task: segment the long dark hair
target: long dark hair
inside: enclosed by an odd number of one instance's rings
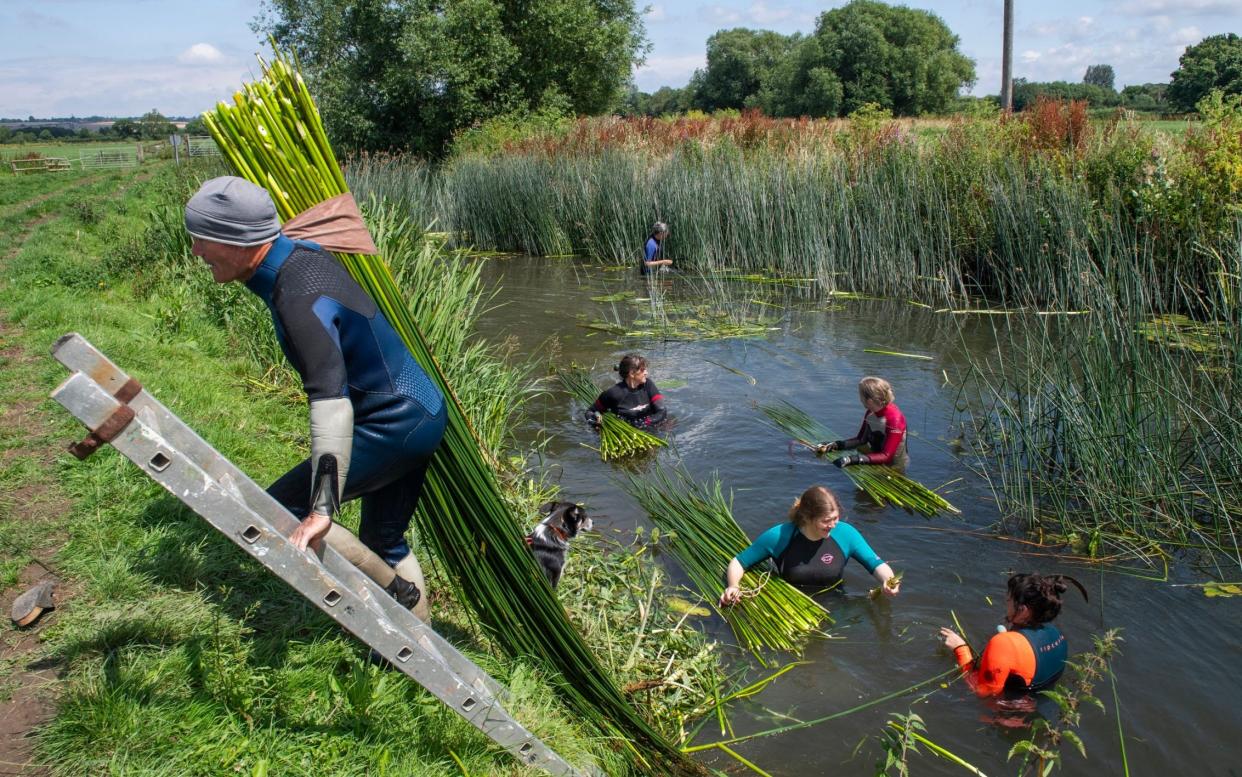
[[[616,369],[622,380],[625,380],[631,372],[642,370],[649,365],[646,358],[636,353],[629,353],[622,358]]]
[[[1026,606],[1031,614],[1029,626],[1039,626],[1054,620],[1060,613],[1063,595],[1068,589],[1067,581],[1078,588],[1085,601],[1090,601],[1085,588],[1075,578],[1064,575],[1048,575],[1017,573],[1008,579],[1008,594],[1015,606]]]

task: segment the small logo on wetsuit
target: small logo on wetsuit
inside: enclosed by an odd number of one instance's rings
[[[821,562],[826,565],[831,565],[834,559],[834,555],[830,553],[826,553],[821,556]]]

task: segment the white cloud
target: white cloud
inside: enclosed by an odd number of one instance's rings
[[[664,85],[687,83],[695,70],[706,67],[705,53],[689,55],[665,56],[649,56],[644,66],[635,69],[634,77],[636,85],[643,91],[650,92]]]
[[[229,62],[181,64],[167,60],[118,60],[84,57],[40,57],[6,61],[0,67],[0,116],[42,116],[91,115],[138,116],[154,108],[166,115],[194,115],[212,107],[218,100],[227,99],[250,75],[244,64]]]
[[[1038,61],[1041,57],[1041,53],[1033,50],[1029,50],[1022,52],[1022,61],[1030,63]]]
[[[1174,13],[1184,16],[1189,14],[1198,15],[1211,15],[1236,16],[1239,12],[1238,0],[1133,0],[1122,6],[1121,10],[1123,14],[1154,16]]]
[[[207,43],[195,43],[177,56],[177,60],[184,64],[209,64],[221,62],[224,58],[223,54],[215,47]]]
[[[713,24],[736,25],[742,20],[742,15],[738,12],[730,8],[719,5],[707,5],[699,8],[697,12],[698,17],[702,20]]]
[[[747,15],[751,21],[761,25],[770,25],[776,22],[786,21],[795,16],[795,11],[787,7],[771,7],[765,2],[755,2],[748,10]]]
[[[1198,27],[1192,26],[1179,28],[1172,36],[1172,43],[1179,45],[1187,45],[1197,43],[1205,37]]]

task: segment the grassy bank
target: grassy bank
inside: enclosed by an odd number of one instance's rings
[[[71,502],[54,530],[66,540],[53,562],[76,593],[43,630],[47,655],[65,666],[58,715],[39,736],[40,756],[56,774],[125,773],[526,774],[506,755],[407,679],[368,666],[363,649],[293,592],[274,580],[114,452],[106,451],[83,463],[61,454],[47,473],[16,469],[5,475],[18,488],[50,475]],[[140,380],[202,435],[260,482],[269,482],[306,454],[305,409],[294,376],[282,367],[265,309],[240,286],[216,286],[186,250],[179,209],[195,180],[165,165],[101,176],[92,184],[74,187],[69,178],[42,178],[45,190],[23,180],[21,192],[0,188],[0,197],[13,198],[0,227],[15,244],[0,291],[9,344],[39,358],[3,375],[6,393],[31,384],[43,398],[65,375],[44,353],[58,335],[76,329]],[[620,686],[645,681],[637,706],[669,736],[705,706],[717,657],[683,616],[666,608],[659,573],[631,548],[584,548],[570,563],[589,584],[567,583],[560,598]],[[427,335],[444,347],[442,364],[493,452],[508,453],[508,430],[529,381],[526,368],[468,337],[484,295],[478,287],[477,267],[424,246],[391,211],[378,206],[370,213],[377,236],[406,286],[424,290],[417,302],[441,311]],[[512,690],[509,710],[569,760],[625,773],[611,743],[585,737],[538,671],[522,663],[500,665],[431,566],[436,625]],[[3,522],[6,587],[35,546],[14,519]],[[49,427],[28,430],[41,446],[82,436],[79,426],[44,400]],[[544,493],[515,467],[508,477],[511,498],[528,505]],[[597,594],[610,591],[606,608]]]

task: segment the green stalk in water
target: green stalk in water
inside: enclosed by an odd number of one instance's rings
[[[718,603],[722,588],[722,574],[732,559],[750,545],[750,540],[732,517],[730,501],[723,496],[719,480],[714,478],[710,485],[695,482],[686,473],[678,471],[671,476],[661,469],[654,474],[629,478],[625,486],[661,531],[675,535],[669,545],[697,590],[731,626],[740,643],[757,655],[763,649],[796,650],[807,634],[817,629],[824,620],[831,622],[828,612],[811,598],[780,578],[762,573],[747,572],[742,581],[743,600],[735,605],[722,608]]]
[[[959,510],[940,495],[889,466],[868,464],[842,468],[846,475],[860,488],[880,504],[888,503],[931,518],[941,511],[960,514]],[[790,403],[781,401],[776,403],[759,406],[768,426],[792,437],[794,441],[813,451],[817,441],[836,439],[836,435]],[[838,451],[825,454],[831,461],[845,454]]]
[[[665,440],[644,430],[636,428],[613,413],[606,412],[601,414],[599,451],[602,460],[608,461],[653,450],[667,445]],[[572,368],[558,373],[558,379],[567,392],[589,409],[599,395],[599,389],[595,386],[586,370],[581,368]]]

